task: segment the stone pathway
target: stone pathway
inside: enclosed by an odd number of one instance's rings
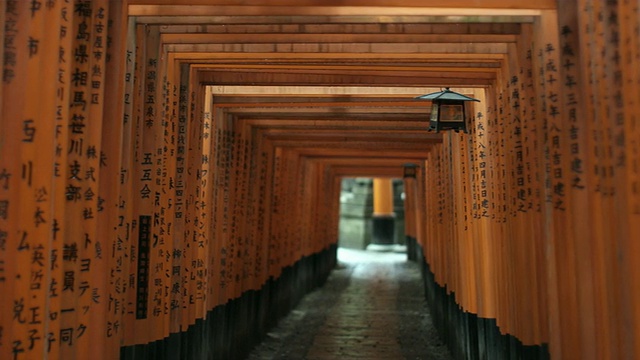
[[[426,306],[419,267],[415,263],[406,261],[406,255],[339,249],[338,255],[340,266],[334,271],[324,286],[305,297],[294,311],[283,319],[252,352],[248,360],[282,359],[334,360],[339,359],[419,359],[450,360],[451,356],[434,329]]]

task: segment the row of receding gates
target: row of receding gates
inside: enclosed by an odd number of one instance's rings
[[[212,96],[191,67],[159,53],[159,32],[152,26],[128,26],[124,6],[120,1],[5,1],[0,8],[3,74],[0,142],[0,359],[60,358],[65,359],[105,358],[132,357],[168,356],[193,357],[234,354],[242,340],[255,339],[263,329],[330,270],[335,260],[339,183],[322,162],[306,161],[290,149],[278,148],[247,122],[237,121],[207,100]],[[421,173],[407,184],[407,234],[421,245],[432,306],[441,310],[438,323],[448,330],[455,353],[476,356],[501,353],[498,330],[529,346],[548,345],[552,356],[564,358],[640,358],[640,266],[636,259],[640,252],[640,110],[638,8],[627,2],[584,1],[563,3],[563,13],[546,12],[532,25],[524,25],[518,43],[513,43],[494,87],[470,95],[480,98],[471,134],[446,134],[420,164]],[[513,345],[509,351],[544,357],[545,349],[525,350]]]
[[[268,287],[260,299],[252,297],[220,317],[239,315],[238,307],[261,307],[261,322],[269,323],[334,265],[337,234],[337,182],[327,182],[321,165],[303,164],[295,154],[280,149],[252,134],[251,127],[222,118],[212,121],[211,94],[204,106],[205,89],[187,66],[168,61],[159,54],[157,26],[154,36],[145,26],[131,27],[127,38],[123,6],[119,1],[38,2],[16,1],[2,4],[4,47],[0,182],[0,283],[2,287],[0,327],[0,359],[32,359],[46,356],[63,359],[118,358],[121,346],[154,343],[159,350],[126,348],[125,356],[142,356],[150,351],[165,351],[168,357],[207,355],[208,344],[193,345],[199,333],[169,349],[157,341],[193,326],[217,306],[270,285],[270,278],[283,279],[282,285]],[[233,332],[235,327],[251,327],[251,318],[245,313],[227,322],[222,332]],[[323,186],[327,196],[320,197],[319,186]],[[249,329],[237,336],[253,335]],[[308,171],[293,171],[304,165]]]

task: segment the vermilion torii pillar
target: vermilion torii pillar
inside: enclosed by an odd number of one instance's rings
[[[368,250],[381,251],[393,251],[395,242],[394,232],[395,226],[395,217],[393,199],[393,192],[392,179],[388,178],[373,178],[373,205],[374,205],[372,217],[372,241],[367,248]]]

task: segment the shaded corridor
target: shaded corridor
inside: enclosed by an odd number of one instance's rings
[[[433,359],[442,360],[451,358],[448,351],[438,337],[427,309],[418,264],[406,261],[405,254],[378,253],[345,249],[338,249],[339,266],[331,275],[324,286],[306,296],[293,311],[279,322],[278,326],[268,333],[265,339],[248,357],[252,360],[277,359]]]

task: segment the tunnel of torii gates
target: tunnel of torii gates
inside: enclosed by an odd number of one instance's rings
[[[637,1],[556,0],[451,0],[444,2],[421,0],[173,0],[2,0],[0,10],[0,31],[2,72],[0,138],[0,359],[212,359],[240,357],[307,292],[321,284],[336,263],[340,182],[343,177],[401,178],[403,163],[419,164],[418,175],[405,180],[407,241],[415,244],[433,317],[456,358],[640,359],[640,12]],[[469,132],[427,132],[430,103],[413,98],[446,87],[481,100],[470,105]]]

